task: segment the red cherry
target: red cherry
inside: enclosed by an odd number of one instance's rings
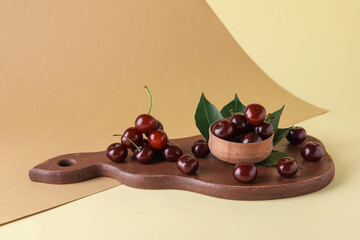
[[[127,148],[126,148],[120,143],[112,143],[114,144],[109,145],[106,151],[106,154],[109,159],[114,162],[121,162],[125,160],[127,156],[128,153]]]
[[[139,147],[140,150],[137,150],[139,149],[134,150],[134,156],[136,161],[143,164],[147,164],[151,162],[155,155],[155,150],[150,147],[149,145],[145,144],[140,146]]]
[[[148,134],[156,129],[157,126],[157,122],[155,118],[148,114],[142,114],[138,116],[135,121],[135,126],[136,130],[140,133]]]
[[[256,178],[257,174],[257,169],[255,165],[250,163],[246,163],[244,162],[236,165],[233,170],[233,176],[237,181],[245,183],[249,183],[253,181]]]
[[[264,122],[254,127],[254,131],[260,136],[262,140],[264,140],[270,137],[273,133],[274,132],[272,124],[271,124],[267,122]]]
[[[250,124],[255,126],[258,125],[264,121],[266,117],[266,111],[264,107],[262,105],[258,104],[250,104],[245,108],[244,113],[246,119]]]
[[[165,159],[166,160],[171,162],[175,162],[177,161],[179,157],[183,155],[183,152],[179,145],[172,143],[168,143],[170,144],[166,145],[164,149],[162,150],[162,154]]]
[[[241,142],[245,144],[259,142],[262,140],[256,133],[252,132],[250,133],[249,133],[242,137]]]
[[[284,157],[280,159],[279,159],[277,163],[277,170],[278,172],[281,176],[289,178],[294,176],[297,172],[298,170],[298,166],[296,162],[293,158],[289,157]]]
[[[248,132],[249,131],[249,127],[247,121],[245,117],[242,113],[235,113],[231,116],[230,121],[235,125],[234,136],[239,136]]]
[[[129,141],[130,138],[136,145],[141,145],[142,141],[143,141],[143,137],[141,133],[137,132],[135,128],[133,127],[129,127],[131,128],[126,129],[121,138],[121,141],[124,147],[133,149],[134,148],[135,148],[134,144]]]
[[[168,138],[166,133],[162,130],[155,130],[151,132],[148,137],[148,140],[151,147],[157,150],[160,150],[164,148],[167,144]]]
[[[313,142],[307,142],[303,147],[301,151],[301,154],[304,159],[308,161],[314,162],[320,160],[322,157],[324,153],[324,149],[323,148],[319,143]]]
[[[286,137],[288,141],[292,144],[296,145],[301,143],[305,140],[307,135],[305,129],[301,127],[298,126],[291,129]]]
[[[156,129],[163,130],[164,130],[163,124],[158,120],[157,121],[157,125]]]
[[[223,119],[215,123],[215,124],[212,129],[213,134],[218,137],[223,139],[228,140],[232,138],[234,134],[235,129],[235,125],[228,119]]]
[[[186,174],[194,174],[197,170],[199,166],[199,164],[198,160],[188,155],[184,155],[184,156],[179,157],[177,161],[177,168],[182,172]]]
[[[192,148],[191,147],[192,152],[196,157],[201,158],[205,158],[210,152],[208,145],[208,144],[205,140],[201,139],[194,142]]]

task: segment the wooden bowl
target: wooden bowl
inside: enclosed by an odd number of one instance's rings
[[[215,157],[221,160],[229,163],[236,164],[242,162],[255,163],[260,162],[266,159],[271,153],[273,149],[273,143],[274,133],[268,138],[260,142],[252,143],[247,143],[247,144],[228,141],[223,139],[219,138],[213,134],[211,130],[216,122],[214,122],[209,128],[209,140],[208,144],[211,152]]]

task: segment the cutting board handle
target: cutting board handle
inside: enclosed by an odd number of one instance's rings
[[[29,176],[32,181],[53,183],[62,184],[72,183],[79,182],[89,179],[101,176],[104,176],[103,172],[103,168],[105,167],[107,160],[104,152],[94,152],[92,153],[82,153],[68,154],[55,157],[48,160],[36,166],[29,171]]]

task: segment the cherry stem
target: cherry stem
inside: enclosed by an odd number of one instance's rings
[[[234,113],[233,109],[231,109],[228,111],[232,114],[230,115],[234,115]]]
[[[141,149],[129,138],[123,135],[119,134],[113,134],[113,136],[119,136],[124,137],[128,140],[136,147],[138,151],[141,151]]]
[[[144,86],[144,87],[148,94],[150,99],[150,104],[148,112],[148,114],[150,114],[152,106],[152,96],[147,86]]]

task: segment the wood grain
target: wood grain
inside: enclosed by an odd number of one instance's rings
[[[152,164],[143,165],[133,160],[131,151],[124,163],[115,163],[108,160],[104,152],[66,154],[47,160],[30,170],[29,176],[32,181],[60,184],[73,183],[101,176],[111,177],[128,186],[145,189],[174,189],[185,190],[220,198],[239,200],[260,200],[293,197],[313,192],[322,189],[332,181],[335,172],[334,163],[327,151],[319,162],[307,162],[302,160],[300,150],[304,143],[297,146],[291,145],[284,138],[274,149],[286,152],[293,156],[303,168],[299,170],[296,176],[292,178],[281,177],[277,172],[276,167],[257,166],[258,170],[258,175],[254,182],[250,184],[239,183],[231,176],[234,165],[220,161],[212,155],[204,159],[199,159],[200,166],[196,175],[185,175],[178,171],[175,163],[162,161],[160,154]],[[185,154],[191,154],[191,146],[194,141],[201,138],[201,135],[187,138],[171,140],[181,146]],[[318,139],[308,136],[306,141],[315,141],[323,145]]]
[[[214,156],[223,161],[234,164],[242,162],[257,163],[264,160],[271,154],[273,147],[273,143],[274,133],[268,138],[262,141],[253,143],[249,143],[245,144],[236,142],[228,141],[220,138],[214,135],[211,130],[217,122],[214,122],[209,129],[209,140],[208,144],[211,151]]]

